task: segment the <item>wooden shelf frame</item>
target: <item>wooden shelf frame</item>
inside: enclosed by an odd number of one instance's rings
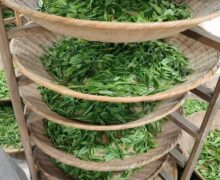
[[[39,118],[34,114],[27,116],[24,112],[24,107],[20,95],[18,85],[20,85],[14,71],[13,64],[8,41],[9,40],[16,37],[20,37],[48,30],[33,23],[28,24],[24,26],[17,27],[7,32],[4,26],[4,20],[2,16],[2,12],[0,7],[0,32],[1,36],[0,41],[0,53],[3,63],[5,71],[6,77],[15,114],[18,123],[21,136],[21,140],[24,148],[26,157],[31,175],[32,180],[36,180],[38,179],[36,166],[35,165],[32,146],[28,127],[27,120],[32,122],[32,119],[38,120]],[[220,77],[214,91],[213,92],[207,89],[202,86],[196,88],[191,91],[203,99],[209,102],[209,106],[200,129],[195,126],[180,114],[176,112],[169,115],[168,118],[172,120],[179,126],[195,138],[195,143],[191,154],[189,158],[187,158],[177,149],[171,150],[169,154],[171,154],[176,160],[179,165],[184,168],[183,174],[180,180],[189,180],[194,172],[197,161],[201,152],[204,141],[208,135],[211,125],[216,114],[219,106],[220,100]],[[191,31],[185,31],[184,34],[199,41],[217,49],[220,50],[219,43],[212,40],[206,37]],[[162,170],[159,175],[164,179],[172,179],[166,171]],[[16,17],[18,22],[20,15]],[[21,25],[19,22],[16,24]],[[0,6],[1,7],[5,8],[7,7]]]
[[[191,177],[194,171],[203,146],[210,130],[215,116],[220,105],[220,76],[218,80],[218,81],[214,90],[214,91],[204,86],[200,86],[192,91],[192,93],[193,93],[209,103],[209,105],[204,118],[201,126],[200,129],[182,116],[182,115],[177,112],[175,112],[168,116],[167,118],[172,120],[177,124],[184,130],[189,134],[195,138],[195,143],[192,150],[191,154],[189,158],[185,157],[178,149],[173,149],[170,153],[176,160],[179,165],[183,168],[183,173],[181,179],[182,180],[190,180]],[[164,179],[169,179],[169,177],[168,177]],[[163,173],[163,178],[164,176],[164,171]]]
[[[18,124],[19,130],[21,137],[22,144],[25,150],[25,154],[29,168],[31,176],[33,180],[37,180],[37,172],[35,166],[32,152],[32,148],[30,142],[30,138],[27,126],[26,127],[26,122],[24,114],[24,110],[17,83],[17,81],[12,61],[7,34],[5,27],[1,9],[0,10],[0,36],[1,34],[0,43],[0,52],[1,58],[5,72],[6,78],[8,85],[10,93],[11,100],[13,105],[13,107]]]

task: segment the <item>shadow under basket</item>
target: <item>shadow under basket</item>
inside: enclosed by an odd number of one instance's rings
[[[46,134],[45,129],[43,125],[43,121],[39,121],[31,124],[31,138],[38,148],[42,151],[47,155],[65,164],[83,169],[97,171],[122,171],[144,166],[164,156],[172,149],[177,145],[178,141],[181,136],[181,130],[176,124],[171,121],[167,121],[162,125],[162,130],[155,139],[156,144],[155,148],[148,151],[148,152],[144,153],[121,160],[119,159],[115,159],[110,161],[102,162],[85,161],[78,158],[73,155],[69,154],[57,149],[51,142]]]
[[[21,38],[13,39],[10,44],[14,62],[19,71],[24,75],[39,85],[47,88],[57,92],[63,95],[93,101],[105,102],[126,103],[139,102],[150,101],[154,101],[171,98],[185,93],[190,90],[195,88],[204,83],[208,80],[215,74],[218,69],[219,65],[219,56],[217,51],[192,39],[180,34],[174,37],[168,38],[167,41],[180,49],[189,60],[189,67],[193,72],[189,75],[185,77],[186,81],[180,84],[176,85],[171,89],[156,94],[150,95],[131,97],[114,97],[97,95],[87,94],[75,91],[66,87],[62,85],[57,84],[54,79],[45,69],[41,62],[40,58],[46,53],[48,48],[53,46],[56,41],[64,38],[63,36],[52,34],[54,33],[41,33]]]
[[[183,31],[192,27],[198,24],[212,19],[220,15],[220,0],[186,0],[180,1],[189,5],[193,15],[193,18],[182,20],[171,21],[165,22],[141,23],[112,22],[94,21],[88,20],[84,20],[69,18],[61,17],[56,15],[52,15],[44,13],[37,11],[38,7],[38,0],[1,0],[5,5],[22,14],[23,14],[38,24],[51,31],[60,34],[64,35],[68,35],[79,38],[92,41],[111,42],[142,42],[144,41],[165,38]]]
[[[66,180],[70,180],[74,178],[70,177],[69,177],[65,175],[64,174],[60,169],[53,164],[48,156],[46,155],[40,150],[36,148],[34,151],[35,162],[39,172],[39,176],[40,180]],[[150,164],[143,167],[143,170],[132,175],[127,179],[130,180],[139,180],[154,179],[154,178],[158,179],[158,177],[157,177],[160,171],[166,166],[170,167],[175,168],[172,164],[172,162],[168,162],[169,155],[166,155],[165,156],[155,161]],[[170,171],[173,172],[175,178],[176,174],[175,171],[176,170],[172,171],[173,169]],[[117,173],[121,174],[118,171],[115,176],[117,177]],[[118,178],[114,179],[116,180]]]

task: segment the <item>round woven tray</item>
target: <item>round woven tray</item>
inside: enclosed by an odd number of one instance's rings
[[[4,151],[10,155],[11,156],[23,156],[24,154],[24,149],[22,148],[18,149],[12,148],[4,148]],[[3,106],[10,106],[11,108],[12,104],[12,103],[10,99],[0,99],[0,104],[1,108]]]
[[[187,3],[192,10],[194,18],[183,20],[163,22],[149,23],[131,23],[107,22],[84,20],[61,17],[40,12],[36,11],[38,4],[38,0],[1,0],[4,4],[15,10],[20,13],[28,17],[38,24],[51,31],[60,34],[70,35],[76,37],[92,41],[113,42],[137,42],[151,40],[155,39],[164,38],[185,30],[198,24],[214,18],[220,15],[220,0],[183,0],[183,2]]]
[[[98,171],[121,171],[131,169],[138,167],[144,166],[162,157],[166,154],[177,145],[178,141],[181,136],[181,129],[171,121],[167,121],[162,128],[162,132],[157,135],[156,142],[157,146],[153,149],[145,153],[132,157],[121,160],[118,159],[106,162],[97,162],[87,161],[81,160],[72,155],[59,150],[51,143],[48,137],[45,132],[43,125],[43,121],[39,121],[31,124],[31,138],[36,145],[41,150],[46,154],[51,157],[60,161],[68,165],[76,167],[83,169]]]
[[[184,93],[202,84],[215,74],[218,68],[219,56],[217,52],[213,49],[198,42],[183,35],[179,35],[166,40],[175,45],[182,50],[184,54],[188,57],[190,62],[189,65],[192,70],[193,68],[193,73],[185,78],[188,79],[183,83],[175,86],[171,89],[157,94],[145,96],[133,97],[115,97],[92,95],[74,91],[64,86],[55,83],[53,77],[48,74],[41,62],[40,57],[45,53],[47,53],[45,48],[52,46],[54,42],[64,37],[51,33],[43,33],[21,38],[13,39],[11,43],[11,50],[13,57],[15,63],[20,72],[36,83],[59,93],[65,95],[81,99],[91,100],[92,101],[115,102],[121,102],[126,103],[133,102],[154,101],[173,97]]]
[[[75,121],[70,119],[68,119],[54,112],[49,108],[47,104],[42,101],[42,97],[37,89],[37,85],[33,83],[28,85],[20,87],[20,89],[21,95],[25,104],[28,107],[33,111],[39,115],[56,123],[61,124],[75,128],[83,129],[88,130],[104,131],[111,130],[120,130],[138,127],[154,122],[161,119],[165,117],[176,110],[184,103],[185,97],[185,96],[180,95],[182,96],[177,97],[167,100],[165,100],[159,103],[150,114],[145,117],[136,120],[128,123],[117,125],[106,125],[108,126],[100,125],[96,125],[85,123],[80,122],[76,120]]]
[[[69,177],[64,175],[62,171],[54,165],[51,162],[48,156],[38,149],[35,149],[34,153],[35,161],[36,164],[39,171],[39,176],[40,180],[59,180],[70,180],[73,179]],[[168,159],[169,156],[167,155],[155,161],[148,165],[144,166],[143,170],[135,174],[128,179],[130,180],[141,180],[152,179],[158,175],[158,174],[167,163]]]

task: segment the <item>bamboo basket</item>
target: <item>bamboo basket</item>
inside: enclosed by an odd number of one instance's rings
[[[43,121],[39,121],[31,124],[31,138],[38,148],[47,155],[59,161],[71,166],[77,167],[83,169],[97,171],[122,171],[144,166],[164,156],[172,149],[177,145],[178,141],[181,136],[181,130],[176,124],[171,121],[168,121],[163,125],[161,133],[159,133],[155,140],[157,145],[155,148],[145,153],[130,157],[122,160],[116,159],[110,161],[104,162],[97,162],[81,160],[73,155],[64,152],[57,149],[51,142],[48,137],[46,133],[43,125]]]
[[[8,154],[13,157],[23,157],[24,155],[24,149],[22,148],[18,149],[12,148],[4,148],[4,151]],[[6,106],[12,106],[11,100],[9,99],[1,99],[0,101],[0,105],[1,107]]]
[[[104,131],[116,130],[120,130],[139,127],[156,121],[165,117],[179,108],[184,102],[186,96],[182,95],[171,99],[165,100],[159,103],[150,114],[145,116],[145,117],[138,119],[128,123],[117,125],[95,125],[87,123],[80,122],[76,120],[72,120],[64,117],[54,112],[49,108],[47,104],[42,101],[42,97],[37,89],[38,86],[33,83],[20,87],[20,92],[24,102],[26,106],[36,113],[40,116],[50,120],[56,123],[71,127],[76,128],[87,130]]]
[[[60,34],[69,35],[75,37],[85,39],[91,41],[114,42],[138,42],[157,39],[164,38],[175,34],[181,32],[194,26],[198,24],[212,19],[220,15],[220,0],[183,0],[183,2],[188,4],[191,9],[193,13],[194,18],[184,20],[170,21],[166,22],[144,23],[131,23],[107,22],[84,20],[61,17],[55,15],[51,15],[37,11],[38,4],[38,0],[1,0],[5,5],[28,17],[32,20],[38,24],[51,31]]]
[[[39,172],[39,178],[42,180],[69,180],[74,179],[65,175],[64,175],[62,171],[54,165],[51,162],[48,156],[38,149],[35,149],[34,152],[35,162]],[[139,180],[154,179],[155,176],[155,179],[157,175],[161,170],[162,168],[166,166],[170,168],[170,162],[168,162],[168,155],[165,156],[150,164],[145,166],[142,171],[139,172],[130,177],[129,180]],[[173,171],[174,177],[176,177],[176,173],[174,172]]]
[[[53,46],[53,43],[63,38],[63,36],[52,34],[54,33],[41,33],[21,38],[13,39],[10,45],[13,58],[15,64],[19,71],[24,75],[39,85],[40,85],[64,95],[77,98],[82,99],[93,101],[106,102],[118,102],[127,103],[149,101],[155,101],[164,99],[168,99],[182,94],[204,83],[212,77],[218,69],[219,65],[219,55],[217,51],[205,45],[183,35],[178,35],[174,37],[168,38],[167,41],[176,46],[189,58],[189,66],[193,71],[193,73],[187,76],[185,82],[177,85],[170,89],[163,92],[152,95],[133,97],[114,97],[94,95],[77,92],[59,84],[55,83],[53,77],[49,74],[47,72],[41,62],[40,58],[43,54],[47,53],[47,48]]]

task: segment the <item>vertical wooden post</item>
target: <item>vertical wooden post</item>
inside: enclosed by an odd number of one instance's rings
[[[29,135],[24,116],[22,103],[20,97],[15,74],[13,66],[11,54],[10,53],[8,39],[3,20],[1,8],[0,9],[0,55],[2,62],[3,60],[3,65],[5,72],[6,78],[10,92],[11,102],[12,100],[13,107],[18,125],[21,137],[22,144],[25,150],[25,154],[26,158],[29,168],[32,180],[37,180],[37,173],[34,162],[34,158],[33,158]]]
[[[194,170],[200,154],[201,154],[202,148],[204,144],[212,125],[213,121],[218,109],[220,101],[220,77],[215,88],[215,89],[212,97],[207,111],[203,120],[203,122],[200,128],[199,134],[197,139],[196,140],[192,151],[188,162],[184,170],[181,180],[190,180],[192,174]]]
[[[20,14],[16,11],[15,10],[15,14],[16,24],[17,26],[21,26],[22,24],[21,17],[20,19]]]

